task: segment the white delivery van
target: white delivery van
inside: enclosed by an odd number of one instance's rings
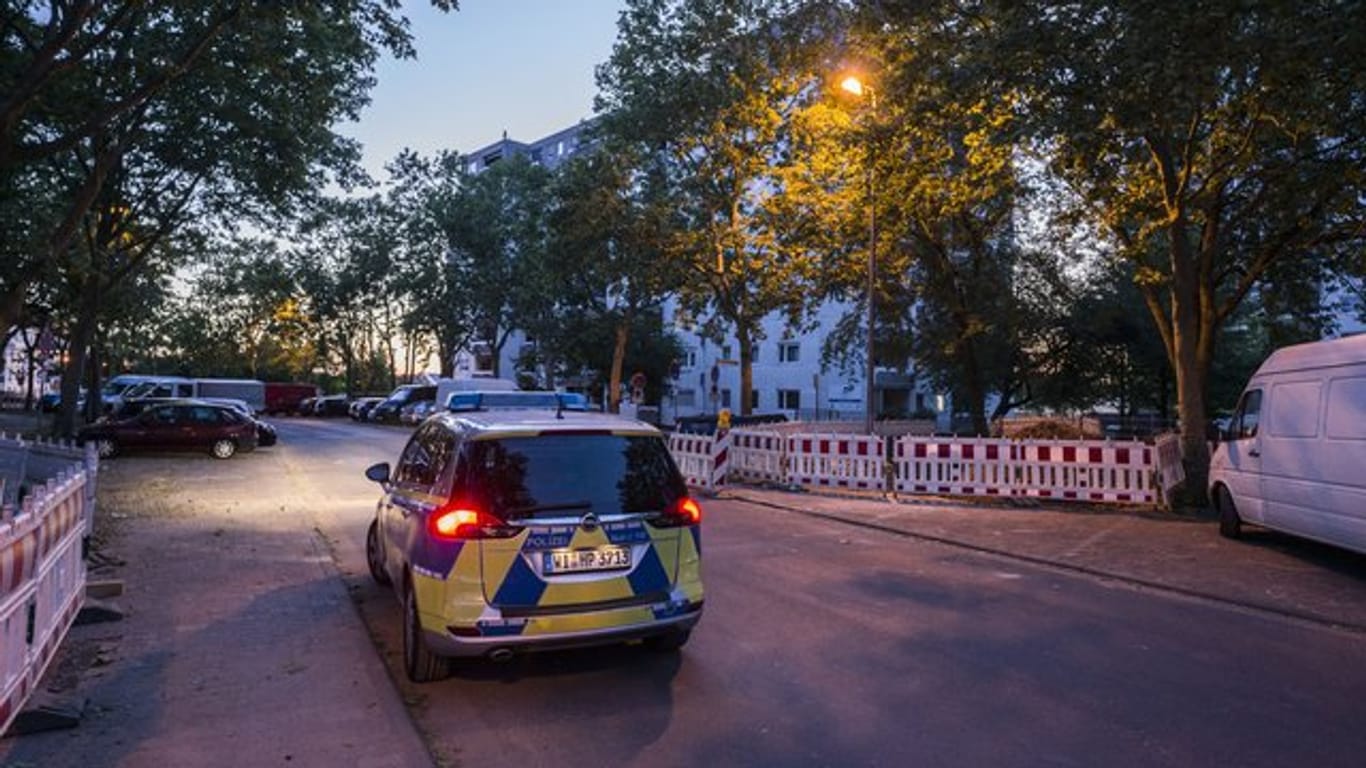
[[[122,374],[109,379],[100,392],[106,412],[117,412],[126,400],[150,397],[190,397],[194,396],[192,380],[184,377],[152,375]]]
[[[1219,513],[1221,534],[1233,539],[1240,535],[1243,521],[1360,552],[1366,554],[1366,334],[1339,339],[1291,346],[1274,351],[1251,378],[1212,458],[1210,472],[1210,493]]]

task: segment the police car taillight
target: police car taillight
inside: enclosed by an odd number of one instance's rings
[[[445,540],[461,540],[491,538],[505,538],[515,535],[521,528],[509,526],[492,516],[473,509],[458,507],[447,507],[433,513],[428,522],[429,533],[435,538]]]
[[[685,496],[680,498],[664,513],[655,517],[651,522],[658,527],[675,527],[695,525],[701,523],[702,511],[699,503],[690,497]]]

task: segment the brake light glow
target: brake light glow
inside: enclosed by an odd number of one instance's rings
[[[697,525],[701,522],[702,512],[700,505],[696,500],[686,496],[677,500],[664,512],[651,519],[651,523],[656,527],[666,528]]]
[[[701,508],[697,501],[689,497],[684,497],[677,502],[677,515],[686,521],[682,524],[691,525],[697,524],[701,522],[702,512]]]
[[[472,537],[480,528],[482,521],[482,517],[479,512],[467,509],[450,509],[434,513],[429,520],[430,533],[437,538],[446,539],[462,539]]]

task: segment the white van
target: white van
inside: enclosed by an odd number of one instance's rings
[[[1210,463],[1210,493],[1219,513],[1221,534],[1237,538],[1245,521],[1366,554],[1366,334],[1341,339],[1297,345],[1275,351],[1251,378]]]
[[[120,374],[108,380],[101,391],[101,398],[106,412],[117,412],[125,400],[152,396],[154,391],[165,392],[156,396],[162,397],[193,397],[193,385],[191,380],[185,377],[129,374]]]

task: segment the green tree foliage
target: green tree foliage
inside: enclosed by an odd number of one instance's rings
[[[26,2],[5,2],[0,42],[0,207],[14,211],[21,192],[33,191],[40,204],[15,235],[23,257],[5,272],[0,317],[6,326],[17,318],[35,283],[65,273],[83,280],[81,306],[98,313],[99,298],[153,255],[183,252],[157,246],[187,222],[222,222],[284,210],[329,178],[356,178],[356,146],[331,131],[334,121],[357,118],[372,82],[369,73],[383,48],[400,57],[412,54],[406,22],[385,0],[357,0],[341,3],[236,3],[180,4],[61,2],[42,8]],[[85,344],[72,343],[72,373],[79,373]],[[98,318],[86,317],[75,329],[89,341]],[[116,229],[155,234],[127,241]],[[137,205],[138,200],[161,202],[160,211]]]
[[[588,370],[595,381],[607,385],[609,412],[618,411],[624,371],[652,368],[657,375],[667,371],[673,358],[655,353],[655,366],[630,352],[646,349],[677,352],[677,343],[664,343],[658,317],[661,304],[681,283],[684,273],[661,245],[660,236],[669,212],[661,188],[659,159],[629,146],[608,146],[578,157],[560,169],[553,190],[553,202],[549,220],[550,244],[545,266],[554,273],[555,300],[544,305],[546,311],[526,328],[536,336],[544,357],[559,359],[565,372]],[[631,343],[639,325],[657,341],[644,346]],[[600,351],[611,350],[605,360]]]
[[[1206,395],[1219,332],[1248,296],[1274,279],[1303,275],[1308,286],[1325,260],[1361,248],[1363,233],[1363,183],[1366,179],[1366,122],[1361,61],[1366,35],[1358,3],[1213,2],[1195,4],[1152,0],[1024,3],[989,0],[923,9],[900,6],[895,13],[915,17],[928,33],[917,44],[961,63],[968,74],[958,84],[999,98],[1013,94],[1028,127],[1026,147],[1075,193],[1075,204],[1060,224],[1093,224],[1116,253],[1135,264],[1135,279],[1166,351],[1176,388],[1188,476],[1198,489],[1206,472]]]
[[[781,213],[796,209],[783,203],[785,174],[776,170],[792,159],[794,119],[819,99],[824,78],[821,43],[837,28],[825,5],[756,0],[706,0],[702,2],[630,1],[619,23],[619,37],[609,61],[599,69],[599,110],[605,113],[605,131],[615,139],[658,154],[664,163],[662,179],[674,214],[661,241],[668,253],[689,271],[679,290],[680,303],[699,317],[709,317],[703,327],[715,337],[733,329],[738,341],[742,392],[752,389],[751,348],[761,338],[763,317],[781,311],[797,324],[815,306],[809,284],[821,270],[820,256],[783,224]],[[742,399],[742,413],[749,411],[748,399]]]
[[[520,327],[523,319],[537,316],[555,287],[546,280],[547,271],[540,268],[546,257],[546,216],[549,180],[548,172],[519,156],[509,157],[475,176],[464,176],[439,213],[439,224],[446,238],[448,268],[458,273],[469,301],[468,309],[475,337],[489,343],[495,377],[500,375],[500,356],[509,334]]]

